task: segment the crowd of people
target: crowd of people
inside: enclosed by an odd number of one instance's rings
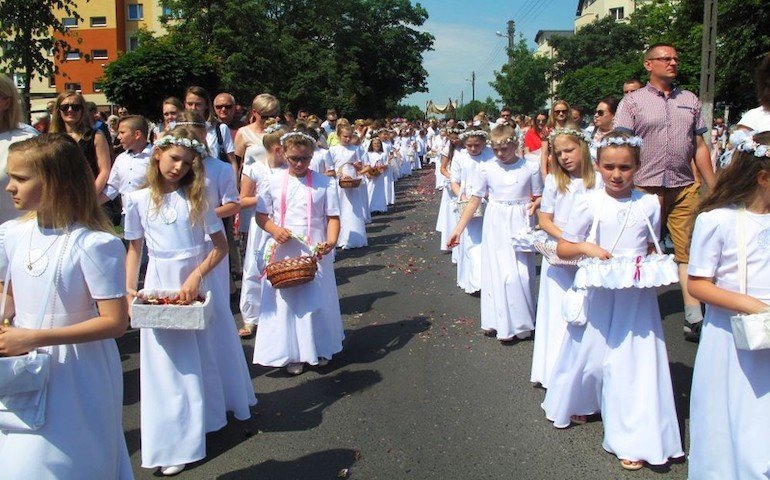
[[[78,92],[63,92],[53,103],[49,125],[32,128],[21,123],[18,95],[10,79],[0,76],[0,156],[7,195],[0,204],[0,275],[4,276],[0,356],[26,364],[50,357],[50,374],[42,398],[0,390],[0,402],[22,402],[32,410],[42,401],[45,419],[32,427],[19,407],[8,407],[0,417],[0,461],[11,478],[133,478],[122,428],[122,373],[115,339],[126,331],[133,306],[151,299],[207,306],[204,329],[140,328],[141,465],[169,476],[206,457],[206,434],[227,425],[227,412],[244,421],[257,401],[238,337],[255,336],[253,363],[299,375],[309,366],[324,366],[342,351],[344,334],[334,271],[335,251],[367,247],[366,225],[396,202],[395,182],[433,163],[440,198],[437,225],[441,249],[457,267],[456,286],[480,298],[480,329],[503,343],[517,343],[535,337],[530,381],[545,388],[544,414],[558,429],[581,424],[600,413],[604,428],[603,448],[617,456],[623,469],[636,470],[684,456],[655,287],[681,283],[685,339],[700,341],[690,398],[690,478],[760,478],[767,473],[770,428],[767,349],[749,350],[734,341],[731,316],[768,315],[770,256],[770,55],[758,67],[757,84],[760,105],[740,119],[721,156],[710,149],[728,135],[722,122],[715,125],[717,141],[709,146],[697,96],[674,85],[679,63],[675,46],[657,43],[644,53],[649,82],[626,81],[622,97],[599,98],[591,123],[564,99],[528,118],[505,107],[494,121],[482,113],[466,121],[347,120],[328,109],[324,120],[303,109],[289,115],[271,93],[259,94],[245,110],[225,91],[213,97],[197,85],[163,101],[158,123],[124,110],[114,123],[104,122]],[[293,287],[281,288],[267,266],[312,264],[312,274]],[[675,253],[665,256],[660,236],[664,225]],[[238,300],[244,324],[239,331],[229,305]],[[542,254],[538,296],[534,295],[536,252]]]

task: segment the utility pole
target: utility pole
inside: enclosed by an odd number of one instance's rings
[[[507,28],[508,50],[508,62],[511,67],[513,64],[514,38],[515,30],[515,23],[512,19],[507,22]]]
[[[700,101],[702,105],[701,111],[707,131],[706,132],[706,144],[710,145],[713,116],[714,98],[716,42],[717,26],[717,0],[704,0],[703,34],[701,58],[700,91]]]
[[[471,79],[472,93],[472,101],[475,101],[475,82],[476,78],[475,71],[472,71]]]

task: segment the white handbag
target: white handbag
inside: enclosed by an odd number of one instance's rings
[[[0,358],[0,431],[35,431],[44,425],[48,384],[51,360],[50,352],[35,350],[23,355]],[[67,233],[56,254],[57,262],[52,272],[53,278],[43,279],[43,283],[46,287],[45,293],[41,298],[46,300],[53,290],[52,303],[55,303],[56,291],[60,278],[62,258],[71,234]],[[0,303],[0,313],[5,314],[8,284],[16,246],[10,256],[4,282],[2,299]],[[47,304],[44,300],[40,306],[36,329],[41,329],[45,317]]]
[[[561,314],[564,321],[573,326],[581,326],[586,324],[587,320],[588,296],[588,290],[584,288],[575,288],[574,286],[565,291],[561,305]]]
[[[770,349],[770,310],[755,314],[736,314],[730,318],[734,340],[737,349],[753,351]],[[738,268],[740,293],[745,295],[747,291],[747,257],[745,235],[745,208],[741,208],[738,212],[737,232],[738,254]]]

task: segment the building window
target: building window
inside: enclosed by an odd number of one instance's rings
[[[624,8],[622,7],[618,7],[616,8],[610,8],[609,10],[609,14],[615,21],[624,19]]]
[[[51,75],[48,79],[48,87],[51,88],[55,88],[56,86],[56,77],[55,75]]]
[[[93,27],[106,27],[107,25],[107,21],[105,16],[99,16],[95,17],[90,17],[90,26]]]
[[[93,82],[93,91],[98,93],[102,91],[102,83],[100,82]]]
[[[66,28],[77,28],[78,24],[78,22],[77,18],[73,17],[64,17],[62,20],[62,25]]]
[[[128,20],[134,21],[143,19],[143,4],[128,4]]]
[[[67,91],[71,90],[79,92],[82,91],[81,84],[78,82],[73,82],[71,83],[65,83],[65,90]]]
[[[80,51],[78,50],[67,51],[65,58],[68,61],[75,61],[80,60]]]
[[[130,37],[128,43],[128,51],[132,51],[135,50],[139,47],[139,39],[136,37]]]
[[[108,51],[105,49],[96,49],[92,50],[92,59],[97,60],[109,59],[108,58]]]
[[[14,73],[13,75],[13,79],[15,86],[19,89],[23,89],[25,84],[24,79],[24,75],[20,73]]]

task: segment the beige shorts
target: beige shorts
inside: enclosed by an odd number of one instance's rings
[[[666,225],[674,245],[675,258],[678,263],[689,263],[689,247],[695,212],[699,202],[699,183],[694,183],[688,186],[671,188],[661,187],[635,187],[639,190],[648,193],[657,195],[661,203],[661,223]]]

